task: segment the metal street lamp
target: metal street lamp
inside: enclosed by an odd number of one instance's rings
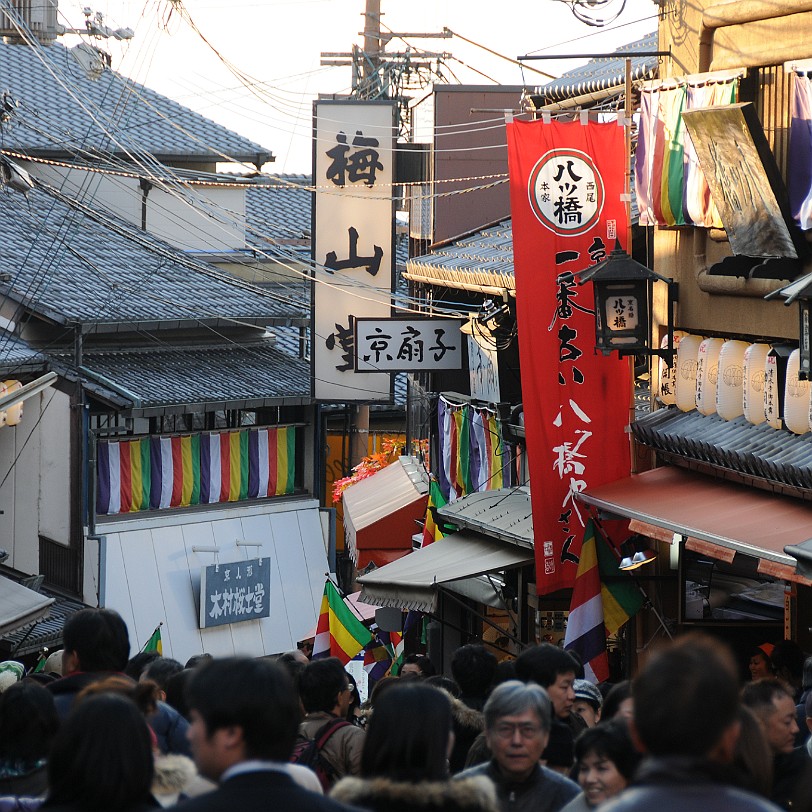
[[[579,273],[579,284],[593,282],[594,308],[596,331],[596,349],[607,355],[616,350],[620,356],[643,354],[661,356],[671,367],[675,354],[673,336],[672,313],[678,287],[673,281],[661,276],[630,257],[617,242],[615,248],[608,257],[593,267]],[[651,348],[651,331],[654,281],[668,284],[668,343],[665,349]]]

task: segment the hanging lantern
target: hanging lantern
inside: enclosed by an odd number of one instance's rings
[[[608,257],[593,267],[578,274],[580,285],[591,281],[593,285],[595,324],[596,328],[596,349],[607,355],[616,350],[621,356],[643,354],[663,357],[671,367],[675,353],[673,337],[672,311],[675,298],[676,284],[655,273],[629,256],[617,242],[615,248]],[[651,335],[653,285],[655,281],[665,282],[668,286],[668,345],[666,349],[652,348]]]

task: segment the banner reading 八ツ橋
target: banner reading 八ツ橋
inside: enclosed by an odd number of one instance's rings
[[[630,380],[628,361],[595,353],[594,303],[591,282],[580,287],[571,275],[584,270],[608,256],[618,238],[625,249],[629,244],[624,189],[625,151],[624,128],[615,123],[515,121],[507,125],[519,344],[534,530],[537,591],[542,594],[573,586],[586,517],[584,507],[575,500],[574,493],[630,474],[629,441],[624,430],[629,418]]]

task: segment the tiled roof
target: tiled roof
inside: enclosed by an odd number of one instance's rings
[[[435,281],[448,284],[461,283],[468,285],[493,287],[515,291],[513,258],[512,221],[507,219],[497,225],[482,230],[475,234],[434,249],[430,253],[420,257],[410,259],[407,264],[407,273],[424,281]]]
[[[185,411],[193,410],[216,409],[258,408],[276,405],[296,405],[310,402],[310,368],[308,362],[293,357],[274,347],[270,340],[238,343],[224,342],[190,346],[145,347],[121,350],[87,350],[83,355],[82,372],[101,389],[109,389],[118,399],[131,402],[133,412],[143,414],[158,413],[171,407],[183,406]]]
[[[0,375],[4,376],[21,371],[44,370],[48,360],[44,355],[31,347],[25,342],[12,334],[5,332],[0,332]]]
[[[42,593],[55,598],[55,602],[51,604],[49,617],[39,621],[32,627],[27,627],[14,632],[0,639],[0,652],[12,657],[22,657],[28,654],[39,653],[45,647],[49,648],[52,653],[61,647],[63,640],[62,636],[65,623],[74,614],[87,606],[79,601],[56,594],[43,589]]]
[[[25,304],[31,310],[57,323],[76,322],[101,326],[140,323],[142,327],[169,322],[178,328],[191,321],[224,324],[226,320],[241,320],[264,325],[306,318],[307,303],[286,300],[283,296],[239,280],[197,260],[190,259],[163,242],[106,212],[77,209],[36,188],[26,196],[6,189],[3,204],[7,216],[0,217],[0,271],[11,273],[11,283],[0,283],[0,293]]]
[[[560,77],[545,85],[538,88],[529,96],[535,108],[590,93],[595,93],[612,88],[622,88],[625,82],[625,56],[636,52],[657,50],[658,44],[657,33],[653,32],[640,39],[617,49],[618,59],[594,59],[585,64],[565,73]],[[660,58],[655,57],[638,57],[631,60],[633,81],[656,77]]]
[[[263,163],[271,159],[270,150],[107,68],[98,78],[90,78],[69,49],[58,43],[38,47],[0,42],[0,72],[3,87],[19,105],[13,112],[11,121],[3,126],[3,146],[8,149],[19,149],[43,155],[73,155],[80,149],[126,157],[127,152],[147,152],[161,160],[238,161]]]
[[[299,174],[273,175],[268,185],[258,185],[250,187],[246,194],[246,234],[249,245],[265,246],[271,241],[282,244],[292,241],[306,240],[308,254],[311,234],[311,215],[312,193],[309,189],[311,179],[309,175]]]

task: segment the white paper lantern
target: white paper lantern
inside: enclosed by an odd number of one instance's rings
[[[716,394],[716,411],[724,420],[732,420],[743,414],[744,367],[744,355],[749,345],[745,342],[736,340],[724,341],[719,355]]]
[[[679,409],[686,412],[696,408],[696,384],[698,352],[703,339],[701,336],[686,335],[681,338],[677,356],[677,363],[675,397],[676,404]]]
[[[810,385],[809,381],[799,381],[798,376],[800,365],[800,349],[795,349],[790,355],[788,360],[785,387],[784,412],[784,420],[787,428],[792,432],[799,435],[804,434],[810,430]]]
[[[744,355],[744,379],[743,402],[743,414],[750,424],[758,425],[765,422],[764,397],[765,367],[767,356],[770,350],[770,344],[754,343],[747,348]]]
[[[660,402],[666,405],[672,405],[676,403],[676,384],[678,365],[677,355],[675,355],[673,361],[673,365],[669,367],[664,357],[659,359],[659,391],[658,395]],[[680,342],[683,337],[688,334],[683,331],[675,331],[673,335],[674,349],[678,351]],[[668,345],[668,335],[663,337],[661,344],[661,349],[666,349]]]
[[[779,366],[780,360],[775,354],[768,354],[765,363],[764,402],[765,418],[769,425],[776,429],[781,429],[783,425],[780,412]]]
[[[716,392],[718,376],[719,357],[724,341],[718,338],[708,338],[701,342],[698,352],[696,387],[696,407],[699,412],[705,415],[715,414],[716,410]]]

